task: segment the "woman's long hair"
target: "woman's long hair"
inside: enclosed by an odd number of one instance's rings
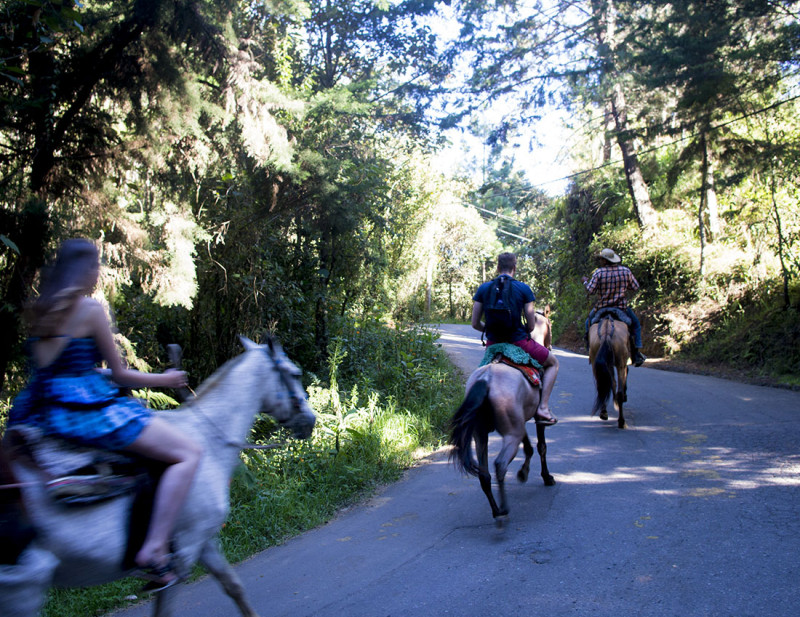
[[[58,328],[78,300],[89,291],[89,277],[93,270],[98,267],[98,250],[92,242],[84,239],[71,239],[63,242],[59,249],[55,263],[42,271],[40,295],[29,305],[26,316],[32,334],[38,336],[51,336],[58,333]]]

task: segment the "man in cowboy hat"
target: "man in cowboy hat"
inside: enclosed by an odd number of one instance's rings
[[[631,337],[634,349],[632,360],[635,366],[641,366],[646,358],[641,352],[642,343],[641,334],[641,324],[636,316],[627,304],[625,294],[628,289],[635,291],[639,289],[639,284],[628,267],[621,265],[621,258],[611,249],[604,247],[597,256],[602,263],[593,273],[590,279],[582,277],[583,284],[590,295],[597,293],[599,297],[592,310],[586,322],[586,331],[588,337],[588,331],[592,318],[597,311],[603,308],[613,307],[623,310],[631,320]]]

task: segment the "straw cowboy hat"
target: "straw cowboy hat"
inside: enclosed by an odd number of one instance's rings
[[[598,257],[602,258],[608,261],[608,262],[616,264],[621,262],[621,257],[618,256],[613,250],[608,248],[604,248],[599,252]]]

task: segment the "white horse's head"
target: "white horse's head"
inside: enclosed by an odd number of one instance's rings
[[[279,343],[273,339],[269,339],[266,345],[260,345],[243,336],[239,338],[247,351],[262,353],[271,365],[278,379],[275,381],[276,387],[263,389],[261,401],[263,413],[267,413],[283,426],[291,430],[295,438],[304,439],[310,436],[316,421],[316,416],[307,401],[306,393],[300,380],[302,372],[286,355]]]

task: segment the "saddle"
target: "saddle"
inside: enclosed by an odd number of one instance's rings
[[[631,325],[631,320],[625,311],[616,307],[604,307],[597,310],[591,319],[590,324],[591,325],[598,323],[605,317],[607,316],[624,323],[629,326]]]
[[[10,458],[38,468],[43,472],[47,493],[56,502],[65,505],[84,505],[97,503],[114,497],[135,491],[146,472],[135,459],[118,453],[76,445],[56,437],[44,436],[40,428],[30,425],[15,425],[7,429],[3,444],[8,450]]]
[[[541,375],[540,370],[530,365],[524,365],[516,363],[499,353],[492,361],[492,363],[502,363],[512,367],[520,371],[535,389],[541,389]]]
[[[480,366],[491,363],[502,363],[517,369],[525,376],[534,388],[541,389],[541,371],[543,367],[527,353],[519,347],[510,343],[501,343],[490,346],[486,351]]]
[[[45,436],[40,428],[32,425],[14,425],[6,430],[2,443],[10,459],[39,469],[44,477],[45,491],[54,502],[67,507],[90,506],[124,495],[133,495],[128,522],[128,541],[123,564],[124,570],[135,567],[134,558],[145,538],[151,517],[156,485],[164,467],[160,464],[115,452],[77,445],[57,437]]]

